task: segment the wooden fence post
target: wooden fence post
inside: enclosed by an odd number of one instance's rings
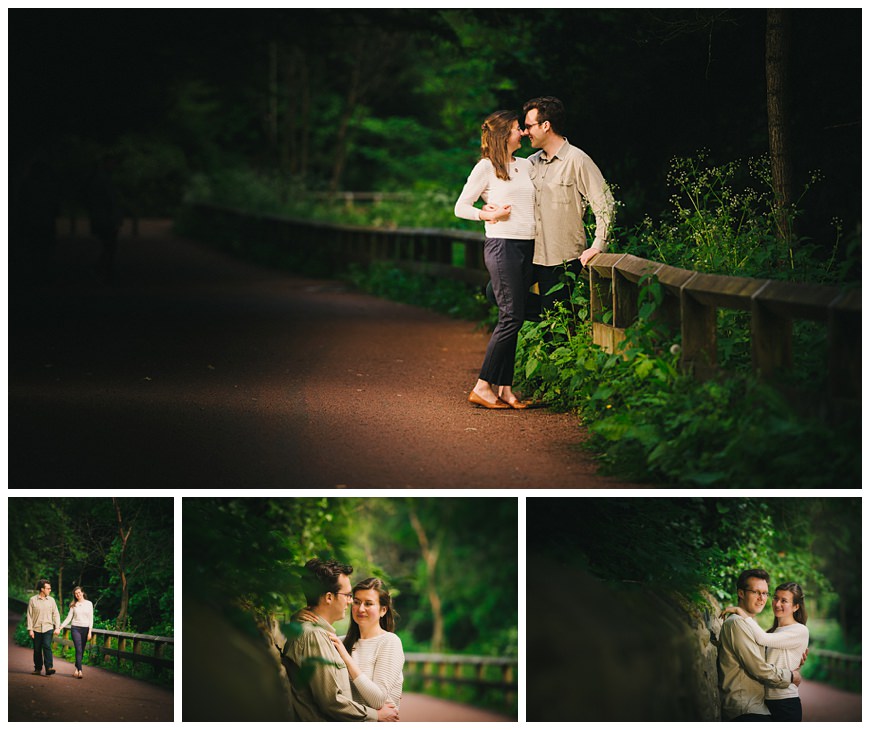
[[[716,371],[717,357],[716,308],[705,305],[696,300],[685,288],[696,277],[691,277],[681,288],[680,302],[682,343],[681,364],[685,371],[701,379],[708,379]]]

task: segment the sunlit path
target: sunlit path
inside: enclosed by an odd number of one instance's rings
[[[584,436],[572,416],[539,409],[504,413],[472,408],[465,402],[488,339],[470,323],[348,291],[336,282],[307,280],[240,262],[173,236],[169,222],[143,222],[140,237],[122,236],[116,283],[102,286],[91,272],[97,253],[94,241],[61,237],[56,268],[30,287],[15,288],[10,298],[9,417],[10,488],[20,488],[51,483],[97,487],[329,487],[629,487],[596,474],[596,464],[578,448]]]
[[[101,721],[138,722],[173,721],[173,693],[145,682],[91,666],[85,666],[82,680],[72,677],[73,664],[54,656],[55,674],[49,677],[33,675],[33,653],[31,649],[14,644],[13,635],[21,616],[9,613],[9,676],[8,687],[9,721],[54,721],[73,722]]]

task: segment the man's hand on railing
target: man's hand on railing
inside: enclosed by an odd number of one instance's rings
[[[601,250],[597,248],[592,247],[584,250],[581,254],[580,259],[581,265],[585,267],[589,261],[601,252]]]

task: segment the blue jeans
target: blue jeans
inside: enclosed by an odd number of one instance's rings
[[[41,671],[44,665],[46,670],[53,668],[52,641],[54,630],[52,629],[45,632],[34,632],[33,643],[34,641],[34,671]]]
[[[494,329],[488,345],[479,378],[493,385],[512,386],[518,334],[525,318],[526,304],[532,282],[532,259],[534,248],[534,240],[486,238],[484,245],[484,261],[491,277],[494,294],[499,311],[498,323]]]
[[[71,626],[71,631],[72,639],[75,649],[75,666],[77,670],[82,671],[82,661],[84,649],[87,639],[89,627]]]

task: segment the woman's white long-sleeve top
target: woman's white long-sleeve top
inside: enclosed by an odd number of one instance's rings
[[[61,629],[65,627],[71,622],[72,626],[86,627],[90,629],[93,627],[93,619],[94,611],[92,602],[86,599],[78,602],[70,608],[68,615],[61,625]]]
[[[797,623],[779,627],[772,633],[767,633],[752,618],[743,618],[751,628],[755,640],[760,646],[764,646],[767,662],[777,667],[793,670],[800,666],[803,654],[808,647],[809,635],[808,629],[805,624]],[[765,699],[783,699],[799,696],[798,686],[792,684],[786,689],[781,689],[765,687]]]
[[[480,220],[480,209],[473,205],[480,199],[500,206],[511,205],[511,213],[508,219],[495,223],[485,222],[486,237],[526,240],[534,239],[536,229],[534,209],[535,205],[535,189],[530,177],[531,164],[526,158],[515,158],[509,165],[510,180],[502,180],[497,177],[492,162],[488,159],[481,159],[472,170],[462,191],[455,204],[454,212],[457,217],[469,220]]]
[[[353,699],[362,704],[379,710],[388,701],[399,707],[402,695],[404,655],[401,639],[390,631],[369,639],[358,639],[352,650],[351,654],[361,672],[352,682],[352,691]]]

